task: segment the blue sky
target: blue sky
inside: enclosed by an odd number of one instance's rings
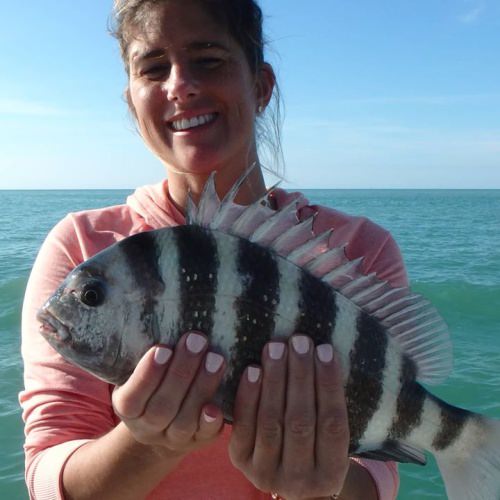
[[[287,188],[500,188],[500,0],[264,0],[260,0],[266,17],[266,33],[271,42],[268,56],[278,75],[285,105],[284,143]],[[121,95],[126,81],[115,41],[106,31],[111,1],[95,0],[80,2],[53,0],[23,3],[0,0],[0,46],[0,188],[130,188],[163,178],[164,166],[147,150],[136,133]]]

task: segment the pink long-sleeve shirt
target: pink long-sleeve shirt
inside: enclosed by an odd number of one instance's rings
[[[184,216],[170,203],[167,180],[161,183],[140,188],[122,205],[70,214],[55,226],[40,249],[27,286],[22,316],[22,353],[25,365],[25,388],[20,394],[25,429],[26,479],[30,497],[39,500],[62,499],[62,473],[69,458],[80,446],[110,431],[120,421],[111,408],[111,386],[65,361],[40,335],[36,312],[54,291],[73,268],[99,251],[128,236],[143,231],[184,223]],[[364,255],[363,268],[364,273],[376,272],[379,277],[397,286],[407,286],[407,278],[400,252],[389,233],[365,218],[353,217],[332,209],[309,205],[300,194],[276,190],[274,195],[278,208],[296,197],[301,218],[317,211],[314,228],[316,233],[335,228],[330,241],[331,246],[347,243],[347,255],[351,260]],[[269,499],[269,495],[258,491],[230,462],[227,449],[231,428],[226,426],[220,438],[209,447],[190,455],[154,489],[147,499]],[[396,463],[357,459],[371,474],[377,487],[380,500],[391,500],[396,497],[399,484]]]

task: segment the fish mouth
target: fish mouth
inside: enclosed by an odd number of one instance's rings
[[[120,356],[120,352],[122,341],[121,336],[117,344],[116,352],[106,354],[107,350],[97,352],[90,350],[86,344],[78,341],[78,336],[73,329],[62,321],[52,312],[46,308],[41,308],[37,314],[37,319],[40,323],[39,332],[54,349],[71,363],[87,371],[102,380],[115,385],[121,385],[126,381],[132,372],[135,366],[130,363],[119,366]]]
[[[42,309],[37,314],[37,319],[40,323],[40,333],[48,340],[58,343],[66,343],[71,340],[70,328],[62,322],[60,320],[47,310]]]

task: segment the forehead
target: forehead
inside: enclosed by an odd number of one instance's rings
[[[193,46],[205,42],[213,42],[230,47],[237,45],[235,40],[230,36],[225,26],[218,22],[195,0],[174,0],[165,3],[149,6],[141,20],[133,29],[129,49],[129,58],[133,59],[145,51],[156,47],[160,48],[178,47],[183,48]]]

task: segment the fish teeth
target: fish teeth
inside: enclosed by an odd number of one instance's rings
[[[212,113],[213,114],[207,114],[201,115],[188,119],[184,119],[173,121],[171,124],[173,129],[177,131],[181,131],[203,125],[212,121],[215,119],[216,114]]]

